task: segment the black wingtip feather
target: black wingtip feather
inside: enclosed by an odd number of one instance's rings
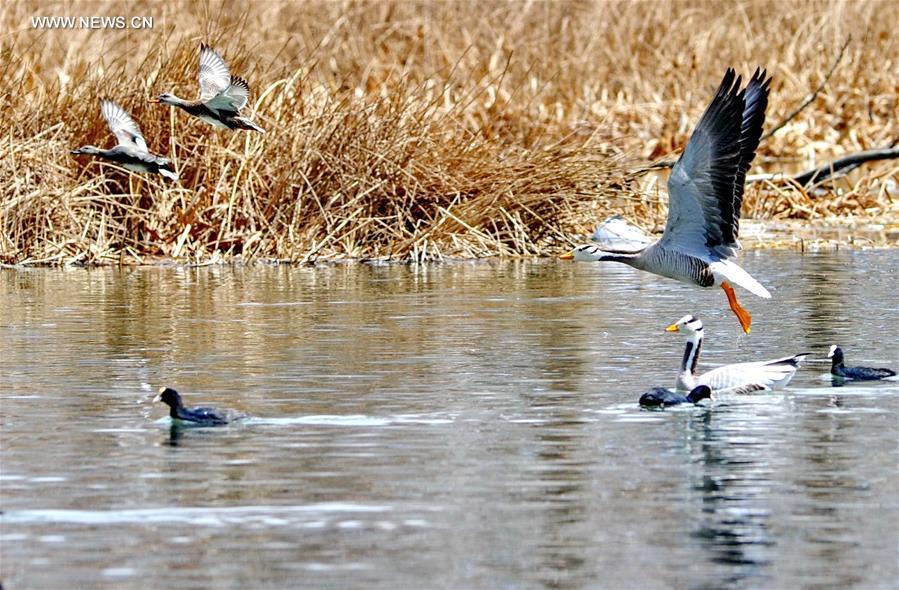
[[[714,142],[718,147],[713,167],[715,172],[711,180],[714,188],[714,193],[719,196],[719,203],[720,218],[711,220],[711,227],[719,228],[718,232],[710,232],[707,238],[707,247],[714,248],[733,243],[735,233],[731,228],[735,225],[737,217],[732,196],[734,192],[734,181],[740,168],[741,158],[740,144],[742,115],[744,109],[743,94],[740,90],[742,83],[742,76],[738,76],[733,68],[728,68],[723,78],[715,97],[697,126],[697,130],[701,128],[715,138]]]
[[[716,191],[720,196],[720,235],[709,235],[707,245],[711,248],[722,246],[726,249],[737,243],[741,210],[746,176],[760,141],[768,99],[770,78],[766,78],[766,71],[758,67],[742,91],[742,76],[737,76],[734,68],[728,68],[709,111],[721,118],[713,128],[720,133],[719,139],[726,148],[722,152],[722,158],[716,162],[718,174],[714,180]],[[714,104],[719,102],[719,108],[713,111]]]
[[[244,79],[240,77],[236,76],[231,76],[230,85],[237,85],[242,86],[248,90],[249,90],[249,86],[248,82]]]
[[[740,216],[745,185],[746,174],[750,168],[760,141],[764,124],[771,80],[766,71],[758,66],[746,87],[740,94],[743,104],[741,128],[739,143],[740,149],[740,159],[738,168],[734,178],[733,193],[733,222],[725,226],[732,231],[725,231],[725,238],[734,243],[738,237],[738,221]]]

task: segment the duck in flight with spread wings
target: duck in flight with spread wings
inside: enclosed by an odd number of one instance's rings
[[[174,169],[170,160],[161,156],[151,153],[141,132],[134,120],[116,103],[104,97],[101,101],[101,112],[109,128],[118,141],[117,145],[110,149],[103,149],[90,145],[75,149],[71,153],[75,155],[91,155],[114,162],[131,171],[158,174],[162,175],[173,180],[178,180],[178,174]]]
[[[660,239],[644,248],[632,251],[604,250],[592,244],[579,246],[561,258],[585,261],[616,261],[659,275],[702,287],[720,286],[724,290],[730,306],[745,333],[750,334],[751,315],[737,300],[732,284],[738,285],[763,298],[769,298],[771,293],[732,260],[740,246],[738,241],[739,221],[746,176],[760,141],[771,80],[764,70],[757,70],[743,89],[734,69],[728,69],[714,98],[697,125],[684,151],[673,168],[668,181],[669,205],[666,227]]]
[[[211,47],[203,43],[201,47],[200,55],[199,82],[200,91],[198,99],[192,101],[179,98],[171,93],[163,93],[157,98],[152,98],[149,102],[168,104],[179,108],[214,126],[229,129],[253,130],[264,134],[264,129],[248,119],[240,115],[240,110],[248,103],[249,85],[243,78],[232,76],[227,65],[219,54]]]

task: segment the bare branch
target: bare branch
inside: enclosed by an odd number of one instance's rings
[[[842,46],[836,59],[822,82],[806,100],[797,108],[765,134],[762,137],[760,141],[764,141],[782,128],[812,103],[820,92],[828,82],[844,55],[846,49],[852,38],[850,33],[847,37]]]
[[[867,162],[899,158],[899,148],[894,144],[886,148],[862,151],[840,158],[822,166],[811,169],[791,177],[782,173],[766,173],[747,176],[746,182],[751,183],[763,181],[789,181],[804,187],[823,182],[839,173],[845,174],[863,163]]]
[[[832,76],[837,66],[843,58],[845,51],[851,41],[851,35],[848,35],[841,48],[837,57],[822,82],[806,100],[796,109],[772,128],[772,129],[761,137],[760,141],[763,141],[771,136],[799,114],[813,102]],[[674,159],[659,160],[635,171],[638,175],[657,169],[661,169],[672,168],[676,162],[675,158]]]

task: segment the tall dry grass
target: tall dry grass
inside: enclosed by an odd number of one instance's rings
[[[472,2],[56,2],[12,0],[0,4],[0,113],[4,122],[0,147],[0,263],[97,263],[171,257],[195,261],[242,258],[306,261],[321,257],[388,257],[419,260],[444,256],[533,255],[559,251],[609,213],[620,211],[647,228],[661,224],[665,214],[664,178],[636,173],[648,162],[680,150],[728,65],[746,74],[760,64],[774,75],[768,122],[780,120],[820,83],[848,34],[853,37],[834,75],[811,106],[762,145],[753,172],[796,170],[857,149],[888,146],[899,138],[899,43],[893,29],[899,18],[899,3],[890,0],[849,2]],[[760,183],[751,185],[743,214],[758,217],[815,217],[837,213],[895,216],[896,163],[885,162],[817,194],[788,184]],[[251,115],[269,131],[264,135],[222,131],[146,99],[167,90],[194,96],[199,42],[215,45],[236,73],[251,81]],[[81,144],[114,145],[97,105],[102,95],[118,100],[140,125],[152,151],[174,159],[182,180],[174,183],[68,154]],[[33,16],[99,16],[153,16],[153,30],[48,30],[32,28]]]

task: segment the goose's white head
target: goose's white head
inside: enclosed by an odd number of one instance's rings
[[[703,329],[703,324],[699,319],[692,315],[689,314],[684,316],[676,322],[666,327],[666,331],[671,332],[682,331],[691,334],[700,333]]]
[[[562,259],[580,261],[593,262],[602,260],[607,253],[602,250],[597,246],[593,244],[584,244],[576,247],[571,251],[559,257]]]
[[[837,345],[832,345],[829,350],[827,357],[829,359],[830,359],[838,355],[842,356],[842,352],[839,346]]]

